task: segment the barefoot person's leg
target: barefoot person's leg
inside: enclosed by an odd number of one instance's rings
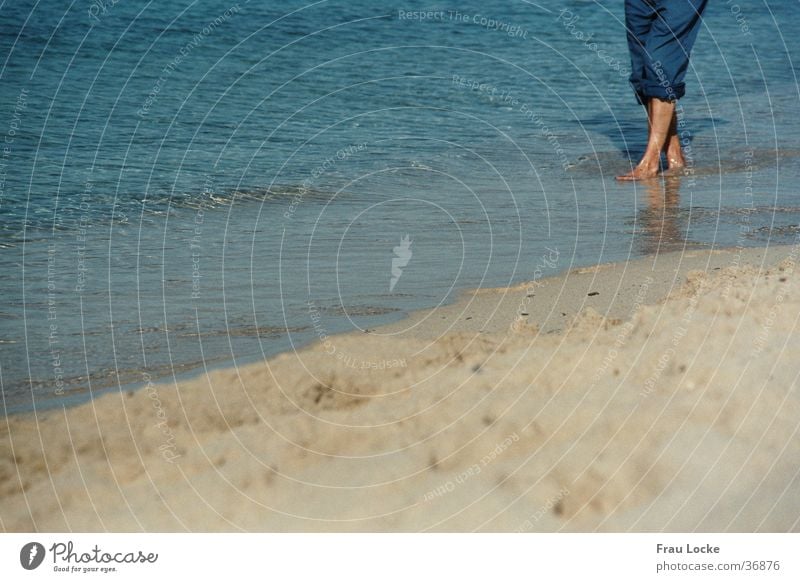
[[[684,78],[689,65],[689,55],[699,30],[701,16],[708,0],[625,0],[626,24],[633,71],[631,81],[639,102],[648,104],[649,131],[647,148],[642,158],[632,171],[617,178],[626,181],[652,178],[658,174],[662,150],[666,155],[669,169],[677,169],[685,165],[677,132],[677,121],[675,113],[675,101],[683,97],[685,90]]]
[[[685,167],[685,161],[677,130],[677,111],[674,111],[668,133],[667,139],[663,149],[667,162],[667,166],[669,170],[679,170]]]
[[[617,179],[622,181],[648,179],[657,176],[659,171],[661,153],[666,147],[675,112],[675,102],[654,97],[649,100],[649,133],[647,147],[641,160],[631,172],[617,177]]]
[[[667,161],[667,166],[669,170],[677,170],[685,167],[685,160],[677,130],[678,125],[677,114],[677,107],[675,107],[673,113],[666,140],[662,149]],[[647,102],[648,128],[651,126],[653,113],[652,100],[648,99]]]

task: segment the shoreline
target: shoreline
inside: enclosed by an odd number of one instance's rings
[[[619,304],[609,305],[609,293],[602,293],[603,297],[585,295],[589,300],[582,303],[580,295],[572,290],[560,297],[562,312],[554,306],[547,315],[539,306],[555,299],[552,284],[570,276],[573,284],[579,275],[585,276],[602,269],[619,269],[629,264],[637,275],[645,270],[650,258],[654,263],[670,261],[672,256],[679,256],[683,259],[671,283],[675,283],[690,270],[711,265],[715,268],[730,264],[718,257],[740,254],[746,262],[768,262],[793,245],[774,245],[770,247],[725,247],[718,249],[701,249],[693,247],[689,250],[664,252],[659,255],[649,255],[593,265],[572,267],[506,287],[490,287],[461,290],[451,302],[431,307],[424,307],[408,312],[396,321],[368,328],[368,332],[380,335],[384,333],[394,334],[405,331],[408,323],[419,329],[412,334],[421,338],[433,337],[438,333],[449,331],[469,331],[495,333],[506,331],[518,331],[522,327],[533,325],[544,333],[556,333],[563,330],[582,308],[591,307],[598,310],[610,308],[609,317],[629,317],[631,312]],[[13,405],[8,407],[6,417],[22,416],[80,406],[106,394],[145,389],[149,381],[141,380],[119,383],[95,383],[92,391],[73,387],[62,395],[54,395],[39,401],[35,408]],[[222,359],[209,364],[198,365],[176,372],[163,373],[152,378],[155,383],[185,382],[195,380],[207,374],[238,367],[231,359]],[[296,347],[291,344],[281,351],[267,356],[268,360],[286,353],[308,349],[321,342],[319,337],[314,337]],[[538,267],[552,269],[557,263],[558,251],[544,248],[550,252],[543,254]],[[266,359],[258,354],[239,357],[244,362],[239,366],[251,366]],[[533,301],[520,294],[521,290],[534,291],[544,286],[539,301]],[[612,299],[633,299],[634,295],[620,288]],[[353,330],[334,332],[326,337],[334,338],[360,334]],[[430,321],[429,313],[438,311],[445,323]],[[529,306],[535,303],[535,307],[524,317],[522,306]],[[552,252],[556,252],[556,261],[548,264],[547,253],[552,258]],[[518,315],[511,317],[512,302]],[[698,253],[704,257],[710,255],[704,266],[704,259],[698,259]],[[464,311],[464,317],[458,320],[458,311]],[[152,373],[138,372],[142,378]],[[667,280],[662,277],[659,283],[668,284]],[[515,326],[510,325],[515,318],[519,320]]]
[[[247,366],[218,368],[194,378],[109,393],[73,408],[13,414],[1,429],[4,465],[0,465],[1,522],[7,531],[137,530],[386,531],[682,531],[797,531],[800,511],[791,500],[800,490],[793,477],[798,472],[796,436],[800,402],[792,388],[800,369],[785,347],[797,338],[796,320],[770,315],[776,311],[793,315],[800,306],[800,285],[796,268],[798,245],[677,252],[575,269],[507,288],[472,290],[445,306],[413,312],[402,320],[360,333],[343,333]],[[760,387],[759,398],[751,398],[742,384]],[[722,483],[715,494],[706,485]]]
[[[789,255],[794,245],[775,245],[770,247],[733,247],[717,249],[694,249],[686,251],[676,251],[589,266],[574,267],[550,276],[520,283],[509,287],[483,288],[462,292],[454,302],[435,309],[448,323],[442,324],[430,319],[430,314],[434,309],[423,309],[411,312],[401,321],[380,326],[371,331],[394,333],[413,325],[421,337],[431,337],[446,330],[497,333],[512,330],[512,323],[519,318],[519,327],[534,325],[544,333],[561,332],[582,309],[591,308],[615,319],[631,317],[632,311],[627,304],[635,299],[636,293],[631,291],[637,281],[653,276],[652,286],[657,290],[645,298],[644,303],[654,303],[666,298],[668,290],[680,284],[691,270],[715,271],[738,266],[768,266]],[[622,277],[618,284],[613,281],[612,274]],[[455,319],[458,314],[465,315],[459,320]],[[572,287],[566,288],[567,280]]]

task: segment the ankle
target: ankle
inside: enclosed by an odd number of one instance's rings
[[[681,150],[677,149],[678,150],[667,150],[665,153],[669,167],[682,166],[686,163],[685,162],[683,154]]]

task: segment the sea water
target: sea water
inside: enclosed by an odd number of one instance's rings
[[[530,281],[543,253],[559,257],[552,270],[685,249],[795,243],[800,229],[800,108],[798,78],[800,16],[792,2],[710,2],[689,69],[679,131],[690,158],[688,174],[646,184],[618,184],[614,179],[644,150],[646,121],[627,83],[628,61],[622,2],[399,2],[357,0],[308,2],[81,0],[71,3],[46,0],[5,3],[0,8],[0,298],[0,379],[5,413],[78,402],[95,394],[255,359],[323,340],[336,332],[368,329],[417,309],[447,303],[463,289]]]

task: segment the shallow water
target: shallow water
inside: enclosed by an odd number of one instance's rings
[[[711,3],[693,57],[680,127],[691,151],[691,174],[643,185],[618,184],[613,180],[644,147],[644,119],[619,69],[627,66],[621,4],[481,1],[444,9],[442,17],[421,21],[404,13],[440,7],[418,2],[283,2],[273,7],[254,2],[82,3],[71,7],[49,0],[0,7],[2,175],[0,194],[0,365],[4,409],[9,412],[73,402],[104,389],[270,355],[337,332],[374,327],[415,309],[447,302],[465,288],[505,285],[530,278],[545,248],[559,250],[556,269],[684,248],[793,243],[800,232],[800,114],[797,72],[800,16],[791,3]],[[566,27],[562,5],[580,18]]]

